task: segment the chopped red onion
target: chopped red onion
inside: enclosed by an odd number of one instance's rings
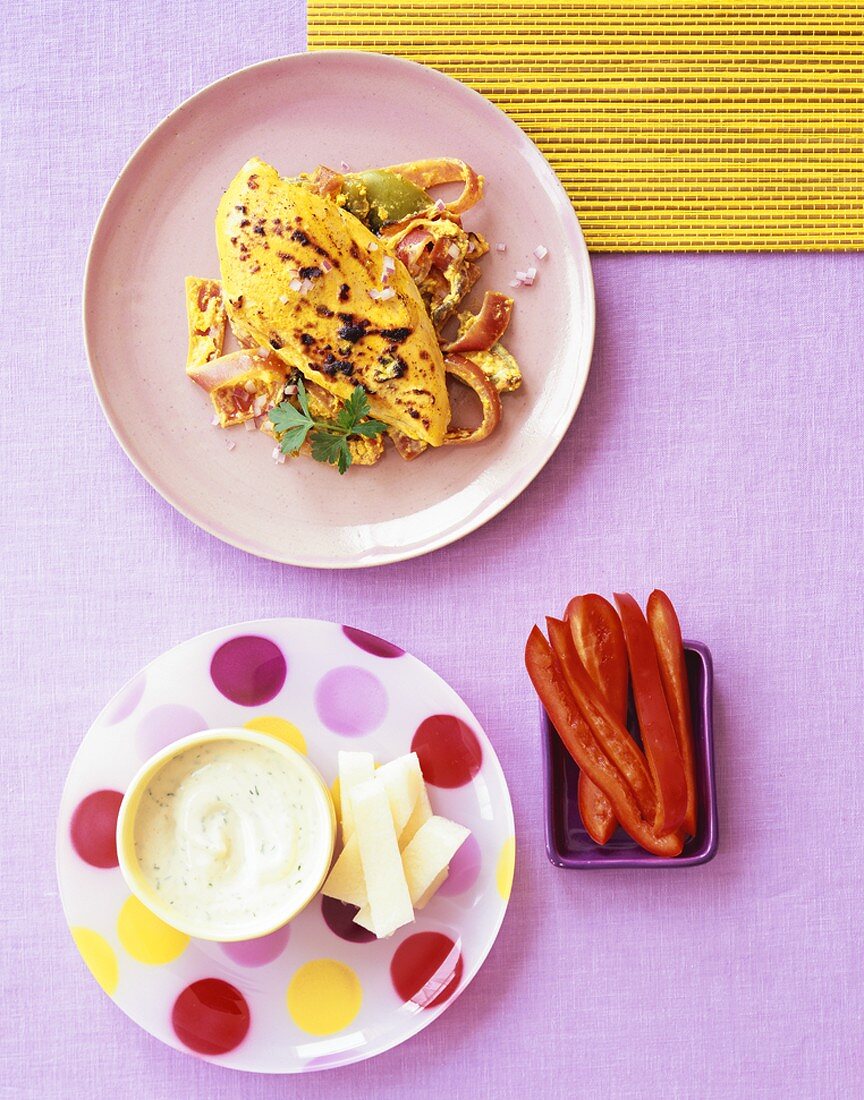
[[[346,172],[350,171],[350,165],[346,162],[343,159],[340,163],[341,171]]]
[[[332,270],[333,264],[325,257],[321,259],[320,264],[322,271],[326,273]]]
[[[257,425],[255,418],[244,422],[244,431],[250,432],[256,430]]]
[[[276,446],[271,453],[271,457],[274,461],[278,461],[281,454],[281,450],[280,446]]]
[[[497,243],[495,247],[497,252],[502,253],[506,252],[507,248],[506,243]]]
[[[226,442],[226,447],[229,452],[235,448],[236,444],[233,440],[229,439]]]
[[[457,260],[460,256],[460,251],[458,247],[455,243],[451,243],[448,248],[448,255],[452,258]]]
[[[370,241],[367,247],[367,252],[373,252],[378,250],[378,246],[376,242]]]
[[[395,296],[396,292],[393,288],[388,287],[381,290],[374,289],[374,288],[367,291],[368,295],[374,300],[386,301],[391,299]]]
[[[514,279],[509,282],[510,287],[515,288],[520,287],[524,285],[520,279]]]
[[[312,289],[313,283],[311,279],[304,279],[301,284],[301,292],[305,295]]]
[[[535,248],[533,253],[536,258],[540,260],[544,259],[548,254],[548,250],[544,245],[540,245]]]
[[[529,267],[526,274],[528,279],[533,282],[537,275],[537,269],[534,267]]]
[[[444,211],[446,208],[445,204],[440,198],[435,200],[435,208],[440,212]]]
[[[211,426],[218,427],[220,423],[219,417],[216,415],[214,415],[211,420]]]
[[[389,278],[395,271],[395,263],[392,257],[385,255],[382,266],[382,282],[386,283]]]
[[[299,292],[302,286],[302,282],[297,278],[293,278],[289,284],[290,289],[295,292]]]
[[[514,277],[517,280],[521,283],[525,283],[528,277],[527,272],[516,270]]]

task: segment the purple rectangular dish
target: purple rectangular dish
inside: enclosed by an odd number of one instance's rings
[[[644,850],[619,828],[605,846],[598,846],[585,831],[578,809],[577,790],[579,769],[562,744],[546,714],[541,707],[542,735],[545,773],[546,848],[550,863],[566,869],[665,868],[688,867],[706,863],[716,855],[718,843],[718,826],[713,751],[713,720],[712,711],[713,667],[709,648],[701,643],[686,640],[685,645],[695,748],[696,779],[699,803],[697,835],[689,839],[680,856],[670,859],[657,856]],[[631,731],[638,734],[638,728],[631,713]]]

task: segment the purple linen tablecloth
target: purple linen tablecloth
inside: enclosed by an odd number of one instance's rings
[[[417,561],[358,574],[302,571],[253,559],[212,539],[173,512],[133,470],[103,420],[88,376],[79,319],[83,260],[92,227],[107,190],[136,144],[167,111],[202,85],[247,63],[303,48],[303,10],[273,2],[77,4],[45,1],[10,5],[3,14],[3,199],[2,307],[5,413],[2,436],[3,672],[3,936],[2,1096],[52,1098],[421,1097],[650,1097],[848,1097],[862,1093],[862,642],[864,259],[857,255],[596,257],[599,328],[591,378],[571,431],[543,474],[505,514],[459,544]],[[511,906],[498,942],[476,981],[440,1020],[409,1043],[361,1066],[289,1081],[235,1074],[173,1052],[137,1029],[100,991],[75,951],[60,909],[53,864],[55,814],[65,774],[82,734],[106,699],[144,662],[188,636],[235,620],[283,613],[352,622],[401,643],[437,670],[465,697],[493,739],[511,786],[518,827],[517,875]],[[520,659],[529,625],[578,591],[628,588],[642,597],[660,583],[678,602],[687,634],[710,644],[716,667],[716,742],[722,844],[715,862],[686,872],[577,874],[555,870],[544,857],[538,709]]]

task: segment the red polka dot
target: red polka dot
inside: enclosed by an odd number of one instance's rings
[[[476,735],[466,723],[453,715],[434,715],[424,720],[418,728],[412,741],[412,750],[417,753],[426,782],[442,788],[455,788],[469,783],[482,766],[482,750]]]
[[[179,1039],[191,1050],[208,1055],[225,1054],[239,1046],[247,1034],[250,1024],[250,1012],[246,1001],[241,992],[232,985],[220,979],[206,978],[195,982],[183,990],[175,1002],[172,1013],[172,1024]]]
[[[396,645],[368,632],[349,626],[343,626],[342,630],[346,637],[362,650],[376,656],[387,659],[391,659],[403,656],[405,651]]]
[[[287,664],[284,656],[276,644],[270,640],[259,636],[242,636],[230,640],[218,648],[211,662],[211,677],[218,690],[231,701],[244,706],[258,706],[270,701],[278,694],[284,684],[287,673]]]
[[[327,925],[334,934],[346,941],[356,943],[366,943],[376,940],[376,935],[354,922],[354,918],[359,910],[356,906],[322,895],[322,915]]]
[[[109,868],[119,866],[116,845],[116,828],[122,794],[114,790],[99,790],[88,795],[81,801],[73,813],[70,825],[70,839],[75,850],[82,860],[94,867]]]
[[[392,959],[390,969],[393,985],[398,995],[406,1002],[413,1002],[423,1008],[435,1007],[447,1001],[457,989],[462,977],[463,963],[461,952],[457,944],[449,937],[441,933],[428,931],[415,934],[406,939],[397,949]]]

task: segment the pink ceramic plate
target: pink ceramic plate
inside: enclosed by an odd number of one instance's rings
[[[253,554],[298,565],[337,568],[371,566],[416,556],[452,542],[494,517],[530,483],[557,447],[577,408],[589,369],[594,327],[593,287],[587,250],[574,212],[557,178],[532,142],[505,115],[472,90],[433,70],[388,56],[334,51],[286,57],[245,69],[205,89],[172,113],[144,142],[124,170],[106,202],[92,244],[85,282],[85,334],[94,381],[110,425],[137,468],[170,503],[203,529]],[[443,154],[466,159],[487,178],[486,198],[464,221],[508,250],[489,254],[471,304],[488,288],[506,289],[515,269],[538,267],[536,284],[513,292],[517,303],[507,342],[525,371],[522,391],[505,397],[503,422],[490,441],[471,447],[440,449],[408,465],[391,452],[373,469],[353,469],[344,477],[308,459],[275,466],[267,440],[257,434],[212,429],[209,400],[185,375],[186,328],[183,276],[219,276],[213,226],[218,198],[241,165],[256,154],[290,175],[322,163],[379,166]],[[532,256],[538,244],[550,250],[541,262]]]
[[[343,1065],[369,1058],[408,1039],[447,1010],[476,974],[495,941],[508,905],[515,860],[514,821],[506,782],[493,749],[469,708],[437,674],[397,646],[360,630],[313,620],[272,619],[226,627],[194,638],[156,658],[110,701],[86,735],[69,772],[60,807],[56,849],[61,898],[74,941],[96,980],[122,1010],[151,1034],[176,1049],[232,1068],[269,1073],[297,1073]],[[353,923],[354,908],[319,896],[287,926],[259,940],[222,944],[191,939],[164,924],[131,895],[118,868],[115,833],[121,795],[145,760],[175,740],[203,729],[243,726],[282,739],[307,756],[330,783],[336,779],[339,749],[369,750],[380,763],[413,750],[420,758],[434,811],[466,825],[472,833],[452,862],[448,879],[416,920],[380,942]]]

